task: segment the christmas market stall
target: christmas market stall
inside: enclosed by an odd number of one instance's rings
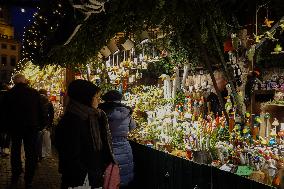
[[[270,62],[283,61],[283,53],[281,45],[284,41],[283,30],[284,18],[277,10],[283,5],[270,2],[259,5],[246,18],[233,14],[237,6],[241,10],[247,10],[245,6],[254,7],[249,1],[240,5],[226,1],[179,1],[150,0],[134,2],[130,0],[96,1],[70,1],[58,0],[50,3],[49,10],[42,9],[35,16],[35,21],[25,34],[23,54],[25,61],[32,59],[33,63],[40,66],[49,65],[61,66],[73,72],[74,77],[87,79],[101,86],[102,90],[117,89],[124,95],[124,103],[133,108],[133,115],[138,127],[129,134],[135,162],[135,177],[133,184],[137,188],[209,188],[220,189],[231,188],[262,189],[280,187],[284,165],[284,140],[283,83],[284,75],[280,65],[270,66]],[[36,79],[36,85],[41,84],[42,79]],[[246,22],[256,15],[251,24]],[[54,21],[45,26],[49,19]],[[272,14],[276,22],[270,19]],[[60,90],[56,90],[56,94],[61,94]],[[269,10],[269,5],[276,7]],[[270,10],[277,13],[269,14]]]

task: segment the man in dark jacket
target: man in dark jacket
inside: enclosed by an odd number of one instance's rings
[[[222,115],[223,107],[222,107],[220,102],[219,101],[217,94],[213,92],[211,92],[207,98],[207,102],[209,102],[210,110],[210,111],[214,113],[215,117],[218,113],[219,116]],[[219,71],[215,71],[214,74],[216,80],[217,86],[219,90],[224,101],[225,101],[225,97],[229,96],[228,95],[228,92],[226,88],[227,83],[228,83],[223,73],[224,72]]]
[[[41,98],[41,103],[44,107],[44,112],[46,116],[47,123],[46,123],[45,127],[49,129],[50,128],[51,128],[53,124],[54,114],[54,108],[52,102],[50,102],[48,98],[47,91],[44,89],[40,89],[39,91]]]
[[[44,120],[43,108],[40,102],[40,94],[36,90],[29,87],[26,80],[24,75],[20,74],[16,74],[13,79],[15,85],[12,89],[7,92],[5,99],[6,118],[7,118],[6,122],[9,124],[8,131],[11,135],[12,140],[11,153],[12,180],[12,188],[17,186],[17,182],[19,177],[22,172],[21,151],[22,139],[24,143],[25,157],[25,182],[26,188],[31,188],[32,180],[34,175],[36,164],[36,146],[37,132],[42,129],[41,127],[46,120]]]

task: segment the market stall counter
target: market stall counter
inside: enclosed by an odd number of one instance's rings
[[[135,171],[134,188],[139,189],[187,189],[261,189],[269,189],[274,187],[262,184],[238,175],[224,171],[214,167],[202,164],[195,163],[191,161],[171,155],[166,153],[135,142],[131,141],[135,165]]]

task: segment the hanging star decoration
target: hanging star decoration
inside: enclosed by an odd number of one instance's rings
[[[265,35],[259,35],[253,34],[255,39],[255,42],[258,43],[262,40],[260,39]]]
[[[269,19],[265,17],[265,18],[264,22],[265,26],[270,27],[268,28],[272,27],[271,24],[275,22],[271,20],[269,20]]]

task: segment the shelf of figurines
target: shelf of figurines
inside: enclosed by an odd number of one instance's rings
[[[242,118],[234,113],[229,114],[229,122],[227,122],[224,115],[215,116],[211,113],[207,114],[204,113],[206,99],[199,95],[189,95],[185,96],[183,101],[176,104],[177,101],[173,99],[164,99],[162,89],[155,87],[139,87],[131,93],[126,94],[126,103],[134,108],[134,117],[137,121],[138,127],[130,133],[129,138],[139,143],[158,150],[192,161],[213,166],[225,171],[231,172],[251,179],[264,184],[278,186],[280,182],[280,171],[284,166],[284,128],[278,129],[281,124],[276,118],[270,123],[270,115],[266,114],[259,116],[255,116],[247,113]],[[250,125],[253,119],[253,127]]]
[[[284,166],[284,146],[283,135],[284,131],[279,131],[278,136],[272,128],[268,137],[264,138],[257,136],[254,140],[250,131],[250,127],[246,125],[242,128],[241,124],[237,123],[232,130],[225,122],[223,117],[217,118],[213,120],[209,117],[205,120],[199,118],[194,121],[187,119],[179,119],[175,120],[174,116],[167,116],[163,118],[159,118],[143,127],[139,127],[130,134],[130,139],[147,146],[185,159],[204,164],[209,164],[222,170],[238,174],[268,185],[279,185],[279,177],[278,173]]]

